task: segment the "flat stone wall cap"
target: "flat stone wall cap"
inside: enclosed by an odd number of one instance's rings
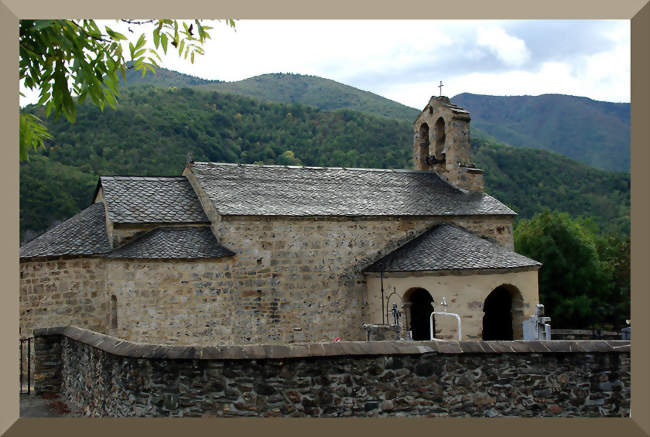
[[[544,343],[549,348],[551,352],[560,353],[565,353],[573,351],[572,346],[572,341],[553,340]]]
[[[491,341],[493,342],[489,342],[489,345],[495,353],[510,353],[514,352],[514,350],[512,346],[511,341]]]
[[[363,355],[365,351],[365,348],[362,342],[345,342],[343,343],[342,344],[343,350],[346,355]]]
[[[613,350],[605,341],[599,340],[594,341],[592,340],[576,340],[575,342],[578,350],[584,352],[609,352]]]
[[[444,342],[439,342],[438,347],[439,352],[448,354],[461,353],[463,352],[460,346],[460,342],[456,341],[442,341]]]
[[[612,350],[616,352],[627,352],[629,353],[631,349],[629,343],[625,344],[615,345],[610,345],[612,346]]]
[[[486,353],[495,353],[495,351],[493,347],[491,346],[491,342],[480,340],[482,341],[477,341],[477,342]],[[514,353],[514,348],[513,351]]]
[[[309,349],[309,355],[316,356],[320,356],[325,355],[325,350],[322,343],[311,343],[308,345]]]
[[[531,342],[526,342],[526,347],[527,345],[529,349],[528,352],[539,353],[543,353],[550,352],[550,349],[543,344],[543,342],[539,341],[529,341]]]
[[[165,352],[168,358],[173,359],[193,359],[197,356],[197,352],[200,348],[189,346],[170,346],[172,347],[165,348]]]
[[[295,344],[290,346],[289,348],[289,352],[287,357],[290,358],[297,358],[302,357],[309,356],[309,345],[307,344]]]
[[[332,342],[334,343],[325,344],[325,349],[327,357],[328,356],[338,356],[345,355],[344,349],[340,343],[336,343]]]
[[[532,343],[531,342],[525,341],[520,341],[518,340],[513,342],[511,346],[514,352],[520,352],[522,353],[527,352],[531,352],[531,350],[528,343]]]
[[[51,327],[49,328],[37,328],[33,330],[33,333],[34,337],[46,336],[59,335],[64,335],[65,329],[68,329],[65,327]]]
[[[290,347],[286,345],[265,345],[264,348],[267,357],[272,359],[279,358],[283,358],[288,356],[290,352]]]
[[[463,353],[482,353],[484,352],[479,342],[473,341],[461,341],[460,344],[461,350],[462,348]]]
[[[478,353],[599,353],[630,353],[630,342],[626,340],[594,340],[510,341],[453,341],[449,340],[429,341],[357,341],[285,344],[281,345],[233,345],[213,346],[191,345],[168,345],[137,343],[74,326],[64,327],[40,328],[34,330],[34,336],[54,336],[61,335],[115,355],[136,358],[165,359],[279,359],[309,357],[345,356],[414,355],[441,353],[447,354]]]

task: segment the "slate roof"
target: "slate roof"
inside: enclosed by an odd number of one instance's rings
[[[235,253],[220,245],[217,241],[209,227],[160,227],[132,240],[123,246],[116,249],[107,256],[111,258],[131,258],[154,259],[184,259],[217,258],[231,256]]]
[[[422,216],[459,215],[514,215],[517,213],[486,193],[466,193],[445,182],[433,172],[423,171],[280,166],[274,165],[249,165],[201,162],[194,162],[188,165],[190,170],[220,215],[271,216]]]
[[[106,231],[105,211],[103,202],[97,202],[57,226],[28,242],[20,248],[20,258],[29,258],[51,256],[90,255],[103,254],[111,250]]]
[[[109,219],[115,223],[205,223],[209,222],[193,189],[185,177],[144,177],[102,176],[98,184],[102,189],[107,208]]]
[[[504,247],[473,234],[460,226],[448,224],[442,224],[434,227],[389,254],[365,269],[366,272],[398,272],[473,269],[502,269],[524,267],[540,267],[541,263],[514,252]]]

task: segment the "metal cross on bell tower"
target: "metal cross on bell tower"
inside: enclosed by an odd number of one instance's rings
[[[442,93],[442,87],[444,86],[441,80],[440,83],[438,87],[440,90],[439,96],[442,96],[441,91]]]

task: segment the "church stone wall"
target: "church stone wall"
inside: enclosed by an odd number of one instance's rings
[[[438,222],[438,218],[420,218],[314,219],[242,217],[223,217],[216,227],[217,237],[221,244],[237,253],[231,267],[232,279],[236,295],[233,316],[241,325],[232,330],[239,336],[234,343],[264,343],[314,341],[330,341],[337,337],[356,340],[366,338],[360,324],[367,321],[367,299],[365,277],[361,272],[363,268]],[[502,217],[482,218],[461,217],[447,219],[481,235],[492,237],[511,247],[511,219]]]
[[[162,260],[114,260],[107,263],[107,294],[117,299],[117,328],[108,329],[111,335],[139,342],[154,342],[172,344],[235,344],[234,305],[237,294],[234,288],[229,263],[222,260],[174,261]]]
[[[212,344],[288,343],[310,341],[331,341],[336,337],[358,340],[366,338],[360,324],[368,321],[366,282],[362,269],[436,223],[444,221],[454,222],[480,235],[492,238],[505,246],[512,247],[511,217],[450,217],[443,220],[437,217],[403,218],[324,219],[268,217],[224,217],[213,225],[220,243],[236,253],[234,257],[212,260],[179,261],[159,260],[85,259],[21,262],[21,319],[22,335],[28,335],[34,327],[48,327],[75,324],[134,341],[179,344]],[[116,299],[117,328],[108,328],[111,317],[111,295]]]
[[[88,258],[73,258],[20,262],[20,290],[19,295],[20,317],[20,337],[30,337],[34,329],[56,326],[75,325],[105,333],[107,302],[105,291],[105,263],[104,259]]]

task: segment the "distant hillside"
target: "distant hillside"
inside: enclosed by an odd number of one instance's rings
[[[462,93],[451,100],[469,110],[472,117],[472,133],[478,137],[485,138],[491,137],[501,142],[514,146],[547,149],[597,168],[616,171],[629,171],[630,153],[630,105],[596,101],[587,98],[562,95],[520,96],[491,96]],[[173,86],[232,93],[272,102],[309,105],[326,110],[346,109],[403,120],[412,123],[419,113],[418,109],[408,107],[372,93],[320,77],[295,74],[266,74],[235,82],[210,81],[160,68],[156,75],[148,74],[143,79],[140,73],[132,70],[127,73],[127,86],[153,85],[166,87]]]
[[[174,87],[203,85],[212,84],[217,84],[223,82],[218,80],[208,80],[159,67],[153,75],[149,70],[143,78],[141,72],[132,69],[126,70],[126,83],[122,80],[122,76],[119,75],[120,86],[132,86],[151,85],[163,87],[167,87],[174,86]]]
[[[619,171],[630,171],[630,104],[595,101],[588,98],[554,94],[537,96],[492,96],[463,93],[454,97],[452,101],[470,111],[472,119],[472,126],[512,146],[540,148],[555,152],[600,169]]]
[[[555,153],[539,149],[517,148],[484,140],[474,140],[473,145],[474,162],[485,171],[486,191],[510,206],[523,218],[528,218],[546,208],[567,212],[573,216],[593,217],[602,231],[609,232],[630,233],[630,174],[623,172],[612,172],[593,168]]]
[[[20,221],[21,239],[31,236],[72,215],[88,205],[98,176],[110,174],[133,175],[178,175],[183,169],[188,151],[197,160],[228,162],[384,168],[411,168],[412,131],[410,122],[345,110],[325,111],[305,105],[269,103],[230,94],[196,91],[197,87],[173,89],[144,86],[124,89],[117,109],[106,108],[103,113],[90,104],[81,105],[77,112],[77,122],[71,126],[65,119],[48,119],[47,123],[54,138],[47,148],[20,167]],[[477,164],[486,170],[486,190],[527,218],[546,206],[576,215],[594,216],[597,223],[605,230],[629,233],[629,175],[596,170],[549,152],[508,147],[474,134],[472,142]],[[27,110],[42,114],[43,108],[31,106]]]
[[[240,81],[226,82],[205,80],[160,68],[155,75],[147,73],[143,79],[140,73],[130,69],[127,75],[127,86],[155,85],[160,86],[193,86],[197,89],[224,92],[256,98],[265,101],[292,104],[300,104],[309,105],[326,110],[333,110],[344,109],[356,111],[413,122],[420,111],[406,106],[370,92],[362,90],[327,79],[315,76],[277,73],[260,75]]]

